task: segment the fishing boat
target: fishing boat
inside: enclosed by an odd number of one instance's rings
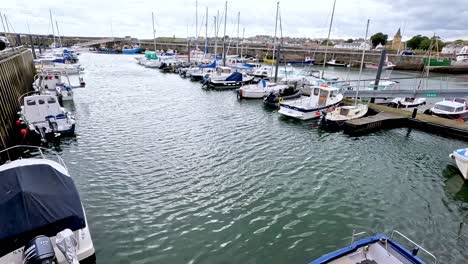
[[[459,170],[461,172],[464,179],[464,180],[468,180],[468,148],[463,148],[465,149],[460,149],[453,151],[454,152],[449,155],[450,158],[454,159]]]
[[[468,107],[466,99],[460,98],[446,98],[439,102],[435,103],[433,107],[424,113],[434,115],[450,119],[459,120],[464,120],[468,118]]]
[[[122,54],[136,54],[141,52],[141,48],[137,45],[135,45],[131,48],[123,48],[122,50]]]
[[[280,107],[280,102],[291,100],[299,98],[304,94],[302,88],[297,89],[299,88],[292,86],[288,86],[286,89],[278,91],[279,92],[273,91],[268,94],[268,95],[263,98],[263,102],[266,107],[277,109]]]
[[[225,78],[214,78],[210,77],[207,82],[203,84],[209,88],[218,89],[234,89],[238,88],[243,85],[247,84],[253,81],[254,77],[245,73],[238,72],[234,72]]]
[[[313,92],[308,96],[301,96],[300,98],[293,100],[284,101],[280,104],[280,108],[278,112],[282,115],[302,120],[306,120],[320,117],[322,113],[321,111],[327,109],[340,103],[343,99],[343,95],[340,93],[338,88],[329,86],[314,86],[310,87]]]
[[[347,121],[360,118],[366,115],[368,111],[368,105],[360,103],[355,105],[340,106],[329,112],[326,112],[326,114],[322,120],[321,124],[331,127],[331,126],[338,127],[342,126],[346,120]]]
[[[327,62],[326,61],[326,65],[336,67],[347,67],[350,65],[346,63],[339,63],[334,59],[331,60]]]
[[[42,141],[59,136],[67,136],[74,135],[75,129],[75,120],[74,116],[64,108],[60,107],[58,99],[55,95],[30,95],[24,97],[22,105],[19,114],[20,116],[17,122],[25,131],[20,133],[25,137],[28,136],[31,141]]]
[[[431,58],[429,61],[428,58],[423,58],[423,63],[424,65],[435,66],[451,66],[452,62],[450,59],[444,58]]]
[[[246,85],[243,86],[238,89],[237,94],[239,99],[261,99],[271,93],[280,93],[284,90],[288,88],[289,86],[285,84],[281,84],[272,82],[266,80],[262,80],[256,84],[252,84]]]
[[[367,234],[366,232],[355,233],[354,230],[350,245],[322,256],[308,264],[345,264],[349,263],[356,264],[423,264],[428,263],[419,257],[418,256],[419,250],[423,251],[426,255],[432,259],[434,263],[438,263],[435,256],[421,246],[417,244],[397,230],[394,230],[389,238],[386,234],[380,234],[355,241],[355,237]],[[407,249],[402,243],[412,245],[413,249]],[[401,242],[397,241],[397,238],[404,241]]]
[[[85,211],[75,184],[62,158],[56,153],[43,148],[30,146],[16,146],[0,151],[0,157],[4,164],[0,166],[0,205],[0,256],[0,264],[19,264],[54,263],[63,264],[84,262],[95,263],[95,251],[87,221]]]

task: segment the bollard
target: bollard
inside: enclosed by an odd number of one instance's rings
[[[418,109],[416,108],[414,108],[412,113],[412,117],[413,119],[416,118],[417,112]]]

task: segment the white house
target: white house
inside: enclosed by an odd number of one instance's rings
[[[463,45],[455,44],[449,44],[442,48],[441,54],[456,54],[460,53],[464,46]]]
[[[335,45],[334,48],[337,49],[344,49],[357,50],[361,50],[365,49],[366,50],[370,50],[371,48],[370,44],[366,42],[355,42],[351,43],[340,43]]]

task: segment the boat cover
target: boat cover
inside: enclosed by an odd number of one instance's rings
[[[46,164],[34,164],[25,166],[15,167],[0,171],[0,257],[12,251],[22,247],[28,241],[39,235],[44,235],[50,237],[54,236],[59,232],[67,228],[74,231],[85,227],[85,218],[79,195],[72,179],[58,171],[51,166]]]
[[[242,73],[238,72],[235,72],[233,73],[229,76],[227,77],[225,81],[242,81]]]
[[[199,68],[216,68],[216,60],[211,63],[212,64],[206,65],[201,65],[197,67]]]
[[[466,149],[459,149],[455,151],[455,153],[466,159],[468,159],[468,148],[464,148]]]

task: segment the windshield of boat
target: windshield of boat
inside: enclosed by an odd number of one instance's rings
[[[434,107],[434,109],[435,109],[447,112],[455,112],[455,108],[450,106],[440,104],[436,104]]]
[[[340,108],[340,115],[347,116],[349,112],[349,109],[347,108]]]

